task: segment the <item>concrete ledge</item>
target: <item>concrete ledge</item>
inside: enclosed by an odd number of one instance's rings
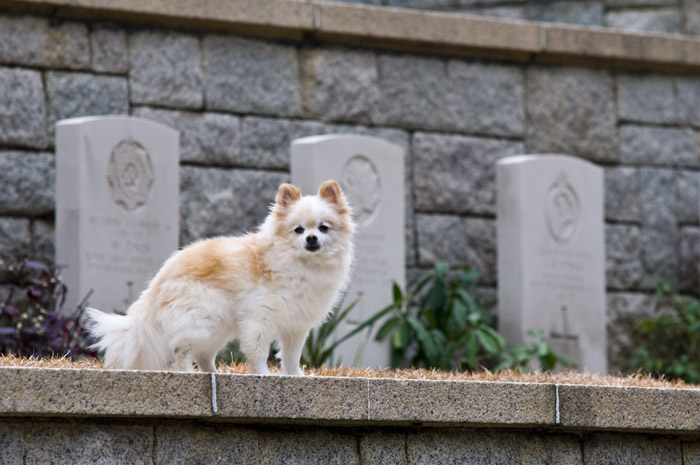
[[[491,19],[465,15],[306,0],[209,0],[205,1],[169,0],[0,0],[0,11],[43,14],[55,17],[120,21],[138,24],[210,31],[224,31],[247,35],[299,40],[303,38],[388,49],[447,55],[487,56],[516,61],[536,61],[558,63],[593,63],[614,67],[653,69],[659,71],[700,70],[700,40],[686,36],[616,31],[604,28],[567,26],[521,21]]]
[[[166,418],[189,419],[240,424],[319,425],[372,427],[395,426],[512,428],[581,431],[645,432],[663,434],[700,434],[700,389],[651,388],[470,381],[407,380],[382,378],[256,376],[252,375],[62,369],[49,369],[0,367],[0,386],[4,387],[0,401],[0,417],[80,417],[89,418],[120,417],[132,419]]]

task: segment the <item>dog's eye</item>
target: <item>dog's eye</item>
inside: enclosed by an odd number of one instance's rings
[[[325,233],[327,233],[328,232],[330,228],[327,224],[323,223],[321,224],[320,224],[318,228],[320,232]]]
[[[299,226],[297,226],[294,230],[294,231],[296,234],[300,234],[304,233],[305,229],[303,227]]]

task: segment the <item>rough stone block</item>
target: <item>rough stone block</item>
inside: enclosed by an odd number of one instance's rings
[[[41,73],[36,71],[0,67],[0,93],[3,97],[0,101],[0,143],[36,148],[43,148],[47,146],[46,127],[46,112],[43,83]]]
[[[494,220],[475,218],[463,219],[457,216],[426,214],[418,214],[416,218],[416,227],[418,242],[419,265],[424,266],[431,266],[439,260],[443,260],[466,265],[479,270],[483,273],[480,283],[485,285],[494,284],[496,280],[496,229]]]
[[[380,93],[378,122],[386,124],[409,128],[438,129],[449,128],[451,123],[445,110],[449,105],[448,99],[449,89],[446,63],[439,59],[408,56],[380,55],[378,60]]]
[[[385,0],[386,5],[390,6],[406,8],[427,9],[435,10],[436,9],[443,9],[453,4],[453,0]]]
[[[527,70],[526,101],[526,117],[529,122],[526,137],[528,153],[561,153],[580,156],[594,161],[605,162],[613,162],[618,160],[616,136],[616,120],[612,77],[607,72],[577,68],[555,68],[533,67]]]
[[[605,227],[606,242],[605,246],[606,256],[606,284],[608,289],[636,289],[641,281],[643,276],[641,241],[641,231],[639,226],[610,224]]]
[[[181,244],[186,245],[194,240],[221,235],[241,234],[253,230],[262,223],[269,210],[269,205],[273,202],[280,184],[289,181],[289,176],[285,173],[248,170],[244,171],[182,166],[180,172],[181,204],[180,208]]]
[[[136,465],[152,463],[151,456],[153,445],[153,431],[151,426],[132,424],[99,424],[84,422],[77,422],[56,421],[52,422],[36,421],[22,428],[25,451],[24,463],[28,465],[40,464],[75,465],[128,463]]]
[[[679,77],[676,81],[678,96],[679,116],[680,122],[692,125],[696,127],[700,127],[700,78],[694,77]],[[700,2],[696,2],[700,7]]]
[[[0,214],[30,215],[35,216],[48,214],[54,210],[55,180],[55,164],[53,155],[45,153],[9,152],[0,152]]]
[[[326,121],[339,121],[369,123],[375,122],[379,97],[378,74],[376,55],[372,52],[333,49],[329,50],[311,50],[303,54],[304,84],[304,103],[305,111]]]
[[[495,166],[497,160],[504,157],[525,153],[525,148],[522,143],[471,137],[420,133],[413,136],[413,184],[416,210],[454,213],[495,214],[496,203]]]
[[[258,436],[256,432],[250,429],[227,425],[214,425],[182,423],[172,423],[155,425],[153,458],[156,465],[222,464],[249,464],[258,463]]]
[[[129,81],[131,102],[138,104],[152,104],[188,108],[201,108],[203,100],[203,74],[201,64],[200,43],[196,37],[184,34],[160,32],[140,32],[131,36],[129,41],[130,53],[130,62]]]
[[[696,35],[700,35],[700,2],[692,1],[683,2],[682,10],[684,14],[686,23],[684,32],[688,34]]]
[[[674,285],[677,283],[678,261],[677,249],[678,229],[676,220],[677,202],[676,190],[668,187],[676,185],[676,171],[666,169],[640,168],[640,201],[642,217],[642,255],[644,270],[643,287],[652,288],[654,284],[654,277],[659,277]]]
[[[677,185],[678,201],[677,218],[679,222],[697,224],[700,211],[700,173],[695,171],[683,170],[677,172]]]
[[[468,63],[452,59],[448,64],[447,71],[450,87],[446,108],[448,128],[471,133],[507,136],[522,136],[524,132],[524,96],[523,72],[521,68],[488,64]]]
[[[570,385],[559,385],[561,425],[566,427],[606,429],[633,429],[639,431],[696,431],[700,425],[700,418],[697,414],[700,403],[700,391],[682,389]],[[591,463],[602,463],[599,459]],[[642,443],[644,438],[639,438]],[[630,449],[630,454],[635,449]]]
[[[696,136],[692,130],[672,128],[625,125],[620,128],[620,161],[625,164],[634,165],[640,164],[685,166],[696,167],[700,164],[700,153],[696,148]]]
[[[53,223],[45,220],[33,220],[31,223],[31,230],[32,258],[47,263],[53,263],[55,260],[55,229]]]
[[[463,13],[479,15],[497,18],[526,20],[527,16],[526,9],[521,6],[503,6],[501,7],[473,7],[459,8],[458,11]]]
[[[624,370],[629,370],[629,361],[633,351],[637,348],[637,344],[632,343],[631,336],[637,329],[641,318],[653,316],[655,307],[655,298],[651,295],[643,293],[635,293],[608,291],[607,296],[607,317],[608,364],[609,373],[613,373]]]
[[[50,72],[46,76],[46,82],[49,105],[48,112],[48,118],[50,126],[49,132],[53,132],[53,127],[58,120],[81,116],[114,115],[125,115],[129,113],[129,91],[126,79],[121,77],[95,76],[90,74],[74,73]]]
[[[321,123],[313,121],[297,121],[282,119],[275,119],[252,117],[247,117],[242,120],[241,154],[238,161],[241,166],[280,169],[289,169],[289,161],[290,145],[293,139],[307,136],[324,134],[328,129]]]
[[[108,26],[101,25],[93,28],[90,35],[91,66],[93,70],[99,72],[126,73],[129,69],[127,50],[127,37],[124,30]]]
[[[241,152],[240,142],[241,136],[240,119],[234,116],[218,113],[199,113],[154,109],[146,107],[141,107],[133,111],[133,115],[160,122],[180,131],[180,161],[222,166],[228,166],[240,164]]]
[[[603,1],[597,0],[595,1],[566,1],[542,2],[533,2],[529,3],[526,9],[528,19],[535,21],[578,24],[590,26],[603,26],[604,5]]]
[[[624,434],[596,434],[583,440],[583,453],[587,463],[612,463],[622,465],[683,465],[680,439],[657,437],[649,438],[638,435]]]
[[[416,380],[370,379],[369,396],[370,418],[375,421],[397,422],[402,424],[421,423],[431,424],[435,423],[483,425],[497,423],[502,426],[529,425],[554,425],[554,385],[509,383],[444,381],[440,382]]]
[[[682,445],[683,454],[683,458],[682,465],[700,465],[700,442],[683,442]]]
[[[617,77],[617,106],[620,120],[647,123],[674,123],[678,121],[678,106],[673,77],[653,75],[622,75]]]
[[[406,453],[406,445],[407,439],[406,434],[380,431],[371,431],[359,437],[360,463],[364,465],[408,465]]]
[[[686,292],[691,294],[695,294],[700,284],[700,274],[699,270],[700,258],[700,229],[696,227],[685,227],[680,229],[679,236],[679,269],[678,288],[680,292]]]
[[[605,213],[606,219],[616,221],[627,221],[638,222],[641,220],[640,213],[640,201],[639,174],[637,168],[623,167],[609,167],[605,169]]]
[[[24,465],[23,456],[23,452],[24,450],[19,425],[14,423],[4,422],[0,424],[0,443],[3,447],[0,447],[0,463],[7,465]]]
[[[224,418],[237,418],[251,421],[294,420],[298,422],[303,420],[330,421],[368,420],[368,408],[367,399],[369,387],[368,380],[359,378],[301,377],[217,374],[216,378],[217,386],[218,416]]]
[[[436,429],[408,435],[407,455],[409,463],[422,464],[440,463],[445,465],[470,464],[511,464],[515,463],[530,464],[540,463],[545,464],[553,463],[565,465],[582,465],[583,460],[579,438],[573,435],[560,434],[556,435],[502,431],[458,430],[446,430]]]
[[[673,33],[682,33],[682,22],[680,12],[677,8],[655,8],[653,9],[630,9],[608,12],[605,16],[605,26],[616,29],[652,32]]]
[[[280,116],[298,116],[301,112],[301,89],[297,59],[297,50],[293,47],[273,44],[255,40],[218,36],[207,36],[204,40],[204,52],[207,65],[206,82],[206,107],[210,109],[249,113],[272,114]]]
[[[168,372],[124,371],[61,369],[4,368],[0,370],[0,383],[6,390],[0,401],[0,412],[4,414],[31,416],[42,415],[83,416],[129,416],[137,415],[187,418],[208,416],[212,414],[210,377],[206,374],[199,374]]]
[[[84,23],[70,22],[64,22],[37,17],[0,15],[0,62],[15,64],[74,69],[86,69],[90,63],[88,31],[87,27]]]
[[[19,258],[28,258],[31,252],[30,233],[30,222],[27,218],[4,217],[0,217],[0,261],[13,261]]]
[[[360,465],[357,440],[354,436],[333,431],[313,430],[315,431],[267,431],[259,433],[259,448],[260,465],[303,465],[307,464],[352,465]]]

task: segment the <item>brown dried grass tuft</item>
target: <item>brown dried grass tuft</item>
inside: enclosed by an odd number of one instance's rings
[[[391,379],[468,381],[563,384],[610,386],[628,386],[666,388],[700,389],[700,385],[690,385],[682,382],[654,378],[646,374],[638,373],[630,375],[600,375],[571,371],[553,374],[537,372],[520,373],[512,370],[497,372],[482,371],[476,372],[445,372],[436,370],[418,369],[378,370],[367,368],[353,368],[343,366],[335,368],[325,367],[305,370],[305,374],[317,376],[340,377],[380,378]],[[88,369],[104,369],[100,360],[87,358],[74,361],[65,357],[57,356],[46,358],[19,357],[14,355],[0,356],[0,367],[57,368]],[[220,373],[239,374],[247,374],[247,365],[243,363],[236,363],[229,365],[219,365],[218,369]],[[272,366],[271,371],[276,374],[280,369]]]

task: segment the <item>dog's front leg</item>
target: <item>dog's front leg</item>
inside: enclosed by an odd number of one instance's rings
[[[287,375],[303,376],[304,374],[299,365],[304,343],[308,335],[308,331],[295,334],[288,334],[281,338],[280,342],[282,347],[281,362],[283,373]]]

